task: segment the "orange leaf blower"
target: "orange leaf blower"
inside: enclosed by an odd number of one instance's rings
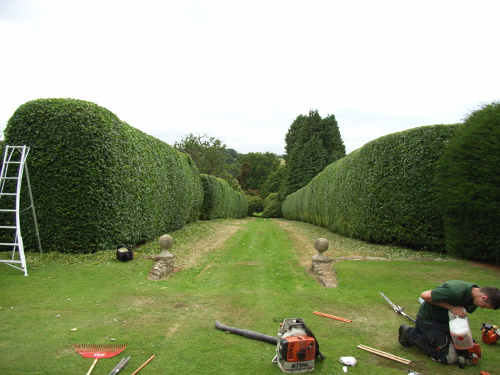
[[[499,340],[500,336],[500,329],[495,325],[483,323],[481,330],[482,332],[482,342],[488,345],[494,344],[495,343]]]

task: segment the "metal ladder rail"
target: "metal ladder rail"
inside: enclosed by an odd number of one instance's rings
[[[2,165],[2,171],[0,174],[0,179],[2,182],[0,186],[0,196],[3,195],[19,196],[20,198],[19,192],[13,193],[7,193],[3,192],[6,179],[2,179],[2,175],[7,177],[8,173],[8,169],[4,169],[4,165],[8,166],[10,164],[21,164],[19,167],[20,169],[24,167],[24,171],[26,175],[26,179],[30,201],[30,206],[26,209],[22,211],[24,211],[30,208],[32,209],[35,231],[37,237],[39,248],[40,253],[43,254],[43,253],[37,220],[36,213],[31,187],[29,175],[28,165],[26,161],[30,148],[26,146],[6,146],[12,148],[19,148],[23,147],[25,150],[21,151],[22,160],[12,162],[11,160],[13,152],[9,154],[9,158],[7,160],[7,153],[4,157],[4,162]],[[0,228],[10,229],[14,229],[16,227],[10,226],[0,226]],[[18,180],[22,183],[22,170]]]
[[[38,225],[36,216],[36,212],[34,203],[33,198],[30,181],[29,177],[28,164],[26,163],[27,153],[25,159],[24,164],[24,168],[25,170],[28,189],[33,217],[34,222],[35,232],[37,237],[39,248],[40,253],[43,254],[43,251],[40,237]]]
[[[28,276],[25,256],[20,224],[20,194],[22,178],[26,159],[30,149],[25,146],[6,146],[4,157],[4,162],[0,174],[0,178],[2,181],[0,188],[0,195],[6,195],[15,196],[15,209],[0,209],[0,212],[11,212],[15,213],[15,226],[2,226],[1,228],[15,230],[14,241],[13,243],[0,243],[1,246],[12,246],[11,260],[0,260],[0,263],[4,263],[12,267],[23,271],[25,276]],[[17,180],[16,189],[16,193],[6,192],[4,191],[7,180]],[[18,166],[17,176],[8,176],[9,166],[11,164],[17,164]],[[12,161],[12,157],[16,150],[20,152],[20,157],[19,161]],[[16,248],[19,255],[19,260],[15,260]]]

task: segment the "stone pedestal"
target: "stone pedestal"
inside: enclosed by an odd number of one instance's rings
[[[149,280],[156,281],[165,279],[173,273],[174,269],[174,258],[162,258],[156,260],[155,264],[150,271],[148,277]]]
[[[173,246],[173,239],[171,236],[167,235],[162,235],[159,240],[159,244],[162,250],[160,257],[169,258],[174,257],[174,255],[170,253],[169,249]]]
[[[149,272],[148,279],[155,281],[165,279],[174,272],[174,256],[169,250],[173,245],[173,238],[168,235],[162,235],[159,240],[159,244],[162,250],[160,254],[151,256],[148,258],[155,260],[155,264]]]
[[[314,263],[315,262],[329,262],[328,258],[325,257],[323,253],[328,250],[329,246],[328,240],[324,238],[318,238],[315,242],[314,246],[317,251],[317,255],[316,253],[312,258]]]
[[[322,238],[318,238],[315,242],[314,246],[317,252],[312,258],[312,261],[310,271],[314,276],[323,286],[328,287],[336,287],[337,285],[336,277],[335,273],[332,269],[332,259],[327,258],[323,253],[327,251],[329,247],[328,239]]]

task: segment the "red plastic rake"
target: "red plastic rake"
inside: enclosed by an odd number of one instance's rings
[[[87,375],[90,375],[93,369],[96,364],[98,359],[103,358],[109,358],[113,357],[121,352],[126,348],[127,344],[109,345],[92,344],[88,345],[75,345],[75,350],[81,355],[86,358],[95,358],[94,362],[87,373]]]

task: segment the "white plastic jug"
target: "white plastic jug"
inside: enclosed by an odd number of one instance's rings
[[[448,310],[450,331],[453,342],[455,348],[459,350],[463,350],[472,348],[474,344],[471,331],[469,322],[467,317],[464,318],[454,317],[450,310],[449,312]],[[462,308],[464,312],[466,310]]]

